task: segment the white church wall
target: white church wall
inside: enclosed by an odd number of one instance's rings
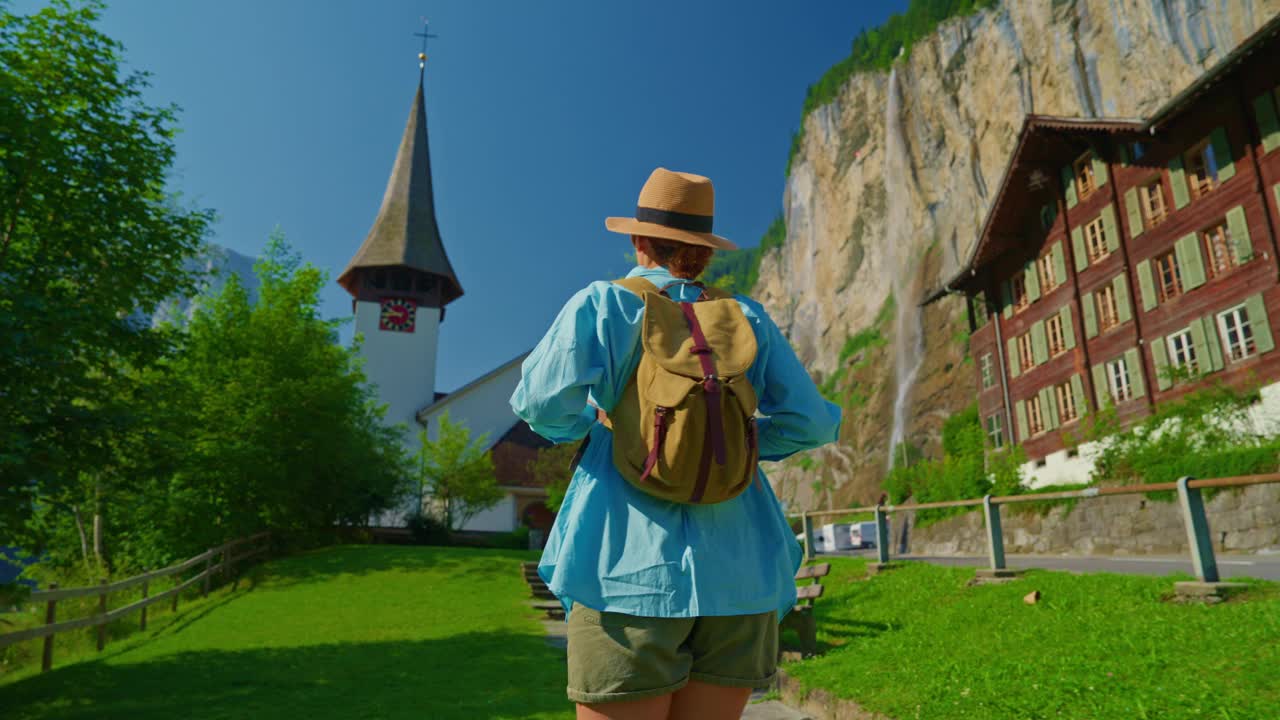
[[[516,506],[516,498],[508,493],[497,505],[474,516],[459,529],[466,531],[489,532],[511,532],[517,527]]]
[[[356,306],[354,331],[364,337],[361,354],[365,361],[364,371],[371,383],[377,386],[380,400],[389,406],[385,420],[388,424],[404,423],[410,428],[406,442],[411,450],[415,448],[418,426],[415,420],[416,412],[434,400],[436,368],[436,346],[439,327],[439,308],[417,307],[413,333],[379,330],[380,304],[375,302],[359,301]]]
[[[495,444],[518,421],[510,407],[509,400],[520,379],[522,356],[501,367],[491,375],[461,389],[435,405],[423,419],[426,424],[429,437],[435,439],[439,424],[438,417],[447,412],[451,422],[464,424],[470,431],[474,439],[487,432],[489,446]]]

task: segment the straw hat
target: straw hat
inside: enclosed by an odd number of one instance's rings
[[[605,223],[608,230],[616,233],[654,237],[726,250],[738,249],[733,242],[712,233],[714,210],[714,189],[711,180],[703,176],[657,168],[645,183],[640,193],[635,217],[607,217]]]

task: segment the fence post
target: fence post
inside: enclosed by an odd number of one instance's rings
[[[1201,582],[1214,583],[1219,582],[1219,575],[1201,492],[1199,488],[1189,488],[1190,477],[1182,477],[1177,482],[1178,493],[1189,543],[1195,573]]]
[[[802,526],[804,538],[804,561],[807,562],[813,558],[813,548],[814,540],[812,519],[807,511],[802,514]]]
[[[140,611],[140,631],[146,631],[147,615],[148,606],[144,605]],[[142,584],[142,599],[146,599],[148,597],[149,587],[149,580],[144,580]]]
[[[176,613],[178,609],[179,602],[180,590],[174,590],[171,606],[171,612]],[[175,588],[182,583],[181,577],[181,573],[174,573],[173,577],[175,584]]]
[[[44,637],[41,672],[51,671],[54,637],[53,633]],[[52,600],[47,601],[45,625],[51,625],[55,623],[56,613],[56,600]],[[58,589],[58,583],[50,583],[48,590],[53,591]]]
[[[883,505],[878,505],[874,511],[877,530],[877,542],[878,562],[883,565],[889,563],[889,551],[888,547],[890,542],[887,518]]]
[[[101,578],[98,611],[99,615],[103,616],[104,621],[97,625],[97,650],[102,651],[105,646],[106,625],[105,618],[107,611],[107,594],[105,587],[109,581],[105,578]]]
[[[212,565],[212,553],[209,553],[206,557],[205,563],[204,576],[202,584],[202,598],[207,598],[210,586],[210,580]]]
[[[998,504],[992,503],[992,496],[989,494],[983,497],[983,507],[989,545],[989,558],[992,570],[1005,570],[1005,559],[1000,508]]]

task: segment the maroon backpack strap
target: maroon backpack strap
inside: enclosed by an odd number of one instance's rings
[[[712,356],[712,351],[707,342],[691,303],[681,302],[680,306],[688,324],[693,340],[691,351],[697,356],[704,375],[702,383],[708,410],[708,419],[707,438],[717,464],[724,465],[726,461],[726,450],[720,393],[722,389]]]

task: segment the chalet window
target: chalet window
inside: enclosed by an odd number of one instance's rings
[[[1003,447],[1003,436],[1002,419],[999,413],[988,416],[986,426],[987,434],[994,449],[999,449]]]
[[[1048,339],[1048,345],[1050,357],[1056,356],[1066,351],[1066,346],[1061,314],[1055,314],[1046,321],[1046,328]]]
[[[1139,188],[1138,193],[1141,205],[1141,209],[1147,228],[1155,227],[1164,221],[1168,214],[1165,203],[1161,179],[1157,180]]]
[[[1096,183],[1094,175],[1092,157],[1092,153],[1086,153],[1074,162],[1075,179],[1079,200],[1082,201],[1094,192],[1096,188]]]
[[[1047,231],[1051,228],[1056,218],[1056,209],[1054,204],[1050,203],[1044,205],[1040,208],[1039,217],[1042,229]]]
[[[1026,290],[1026,286],[1025,275],[1020,272],[1014,275],[1009,282],[1010,291],[1015,311],[1021,310],[1027,307],[1030,303],[1029,297]]]
[[[971,298],[971,305],[976,327],[981,328],[985,326],[989,320],[989,313],[984,294],[980,293]]]
[[[1085,226],[1085,233],[1087,249],[1090,264],[1096,263],[1110,254],[1105,233],[1103,218],[1100,216]]]
[[[1106,372],[1110,395],[1115,404],[1131,399],[1134,395],[1127,365],[1125,358],[1121,357],[1106,364]]]
[[[1167,341],[1171,364],[1174,367],[1185,370],[1193,374],[1198,371],[1198,363],[1190,329],[1169,335]]]
[[[1231,361],[1240,361],[1256,354],[1256,346],[1246,306],[1241,305],[1218,315],[1219,332],[1226,343],[1228,352]]]
[[[1046,429],[1044,408],[1041,407],[1041,394],[1035,394],[1027,402],[1027,410],[1030,433],[1033,436],[1043,433]]]
[[[1056,277],[1054,266],[1053,254],[1051,253],[1038,259],[1036,263],[1037,271],[1042,293],[1047,293],[1056,287]]]
[[[1096,299],[1100,331],[1105,332],[1119,325],[1119,315],[1114,283],[1106,284],[1094,294]]]
[[[1175,252],[1170,251],[1155,258],[1155,264],[1157,272],[1157,283],[1161,302],[1167,301],[1182,293],[1182,285],[1181,272],[1178,265]]]
[[[1193,197],[1198,199],[1212,190],[1218,184],[1218,160],[1215,156],[1213,145],[1208,138],[1199,143],[1185,155],[1186,178]]]
[[[1217,277],[1229,271],[1234,264],[1234,253],[1232,248],[1227,224],[1222,222],[1201,232],[1208,262],[1208,269],[1211,277]]]
[[[1027,369],[1035,366],[1035,359],[1031,335],[1029,332],[1017,337],[1017,343],[1021,368]]]
[[[1133,160],[1139,160],[1145,155],[1146,149],[1146,144],[1141,142],[1135,142],[1130,145],[1130,153]]]
[[[982,387],[984,390],[993,387],[995,383],[993,359],[992,354],[988,353],[980,357],[980,366]]]
[[[1054,393],[1057,404],[1059,423],[1064,424],[1076,420],[1078,416],[1072,384],[1068,382],[1054,386]]]

